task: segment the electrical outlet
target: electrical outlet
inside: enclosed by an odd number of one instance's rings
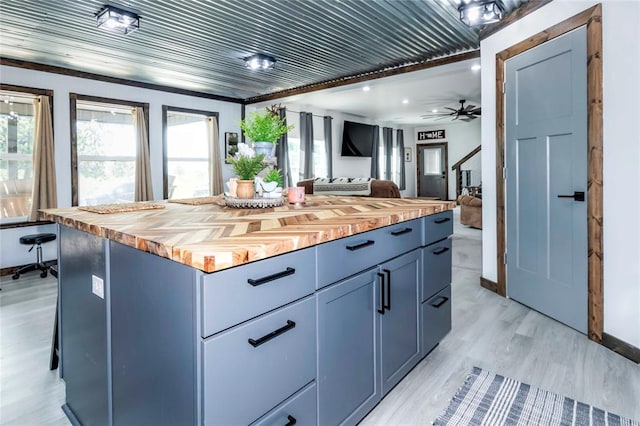
[[[92,293],[103,299],[104,299],[104,280],[94,275],[92,275]]]

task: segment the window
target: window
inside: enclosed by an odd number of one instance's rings
[[[210,159],[208,121],[209,117],[216,117],[218,113],[210,113],[163,106],[163,111],[165,151],[165,164],[164,168],[165,184],[164,198],[186,198],[210,195],[210,183],[211,179],[209,163]]]
[[[76,166],[72,171],[73,190],[72,195],[74,205],[90,205],[129,202],[134,201],[136,146],[136,140],[133,116],[133,107],[142,106],[147,113],[148,109],[146,105],[122,101],[88,97],[71,94],[72,116],[76,131],[72,138],[72,153],[76,158]]]
[[[33,94],[6,90],[0,90],[0,198],[1,202],[0,217],[0,223],[9,223],[26,221],[30,209],[32,196],[34,130],[34,119]]]
[[[296,126],[288,133],[288,148],[291,178],[294,185],[299,181],[304,179],[304,172],[303,167],[306,154],[301,147],[299,114],[287,111],[287,123]],[[327,153],[325,147],[323,117],[313,116],[313,134],[314,138],[313,145],[312,162],[313,166],[312,177],[328,177],[327,163],[328,165]]]

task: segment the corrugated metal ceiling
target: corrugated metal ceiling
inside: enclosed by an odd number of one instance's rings
[[[132,34],[124,35],[96,28],[95,14],[104,7],[102,1],[54,0],[2,0],[0,7],[0,55],[5,58],[22,60],[115,77],[243,99],[337,78],[474,50],[479,47],[477,31],[469,28],[458,20],[456,8],[458,0],[181,0],[125,0],[115,6],[138,13],[141,17],[140,29]],[[255,53],[266,53],[278,59],[275,69],[266,71],[249,71],[244,66],[243,58]],[[503,0],[506,10],[510,11],[524,4],[527,0]]]

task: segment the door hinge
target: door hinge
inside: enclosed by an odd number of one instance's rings
[[[503,81],[502,86],[502,93],[505,94],[506,92],[506,81]]]
[[[507,178],[507,168],[505,167],[503,167],[503,180],[506,180]]]
[[[503,256],[503,262],[506,266],[507,264],[507,253],[505,252]]]

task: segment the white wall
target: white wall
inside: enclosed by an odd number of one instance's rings
[[[161,200],[163,187],[162,106],[167,105],[219,113],[219,128],[221,153],[224,153],[224,132],[240,132],[239,126],[241,105],[209,99],[97,81],[80,78],[6,66],[0,66],[0,82],[7,84],[54,90],[54,118],[55,154],[58,202],[58,207],[67,207],[71,205],[71,162],[69,93],[73,93],[139,102],[149,103],[149,134],[151,167],[154,197]],[[40,232],[38,227],[24,227],[20,228],[0,230],[0,268],[31,263],[35,257],[20,246],[18,236]],[[223,165],[223,176],[225,180],[233,174],[230,165]]]
[[[640,229],[638,222],[640,211],[640,123],[637,105],[640,92],[640,1],[599,0],[603,7],[603,127],[604,269],[604,331],[635,346],[640,347]],[[497,277],[496,252],[496,208],[487,208],[496,204],[495,155],[495,54],[598,3],[598,1],[568,0],[556,0],[491,36],[481,42],[482,86],[482,142],[483,198],[483,277],[495,281]]]
[[[422,131],[437,130],[444,129],[446,138],[426,141],[421,141],[417,144],[430,143],[447,142],[448,150],[448,200],[456,200],[456,182],[455,173],[451,169],[452,166],[480,144],[481,138],[481,120],[474,120],[468,123],[444,124],[440,124],[432,126],[416,127],[413,131],[414,142],[417,138],[417,132]],[[462,165],[462,170],[472,170],[472,185],[478,185],[481,180],[481,159],[480,154],[477,154]],[[417,169],[417,164],[415,161],[412,166]],[[413,156],[418,156],[416,151]],[[414,177],[416,172],[414,169]]]

